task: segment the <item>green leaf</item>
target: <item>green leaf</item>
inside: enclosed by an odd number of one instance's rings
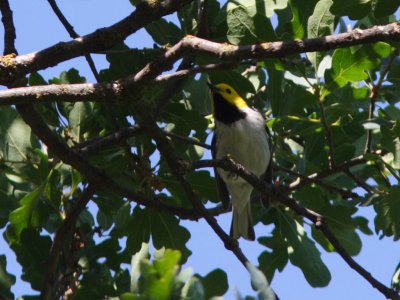
[[[197,110],[200,114],[208,115],[212,112],[211,105],[211,94],[206,84],[207,80],[207,76],[202,75],[199,80],[191,80],[187,87],[184,88],[184,93],[185,97],[189,100],[193,108],[193,109]]]
[[[210,80],[212,84],[225,83],[226,83],[232,86],[238,93],[238,94],[242,96],[242,98],[246,99],[246,97],[245,97],[247,93],[255,94],[256,92],[254,87],[252,83],[246,78],[239,73],[235,71],[216,71],[209,74]],[[208,87],[203,87],[206,88]]]
[[[356,232],[356,229],[358,229],[358,222],[360,221],[351,217],[357,210],[356,208],[349,207],[337,205],[337,206],[326,207],[322,212],[328,221],[329,227],[335,236],[350,255],[353,256],[357,255],[360,253],[362,246],[361,240],[359,236]]]
[[[365,218],[353,216],[357,213],[357,208],[352,204],[346,202],[332,201],[333,197],[332,193],[320,187],[307,186],[300,191],[296,193],[296,199],[302,203],[305,206],[315,211],[324,216],[327,221],[329,227],[335,236],[350,255],[354,256],[360,253],[362,247],[361,240],[357,232],[358,229],[364,232],[370,232],[368,226],[368,222]],[[334,251],[334,249],[319,230],[313,230],[312,232],[314,239],[328,251]],[[331,180],[333,181],[328,184],[341,188],[345,188],[338,177]],[[348,182],[348,177],[344,179]]]
[[[182,9],[178,10],[177,15],[179,21],[182,29],[185,35],[189,34],[193,35],[197,35],[199,34],[198,29],[199,24],[198,15],[198,3],[196,3],[192,2],[184,6]],[[217,1],[208,1],[209,5],[208,8],[211,8],[210,3],[214,3]],[[210,25],[212,24],[212,20],[209,24]],[[219,9],[219,5],[217,3],[218,7]]]
[[[45,185],[44,194],[46,202],[54,209],[54,211],[58,212],[61,203],[62,193],[60,186],[60,182],[61,176],[59,171],[55,168],[49,172],[49,173],[47,177],[42,179],[45,181]]]
[[[227,9],[227,16],[226,18],[228,27],[227,38],[230,43],[235,44],[249,44],[264,40],[272,40],[276,39],[274,31],[269,19],[271,17],[275,10],[286,8],[288,0],[240,0],[233,2],[228,2]]]
[[[334,30],[334,22],[335,16],[330,12],[330,8],[332,5],[332,0],[320,0],[316,5],[313,14],[309,17],[307,29],[308,27],[307,38],[315,38],[332,34]],[[322,61],[324,54],[320,52],[311,52],[306,54],[316,70],[317,70],[320,62]]]
[[[20,195],[15,195],[14,188],[10,182],[7,178],[6,174],[7,170],[11,171],[11,168],[4,166],[0,163],[0,171],[1,169],[0,178],[0,192],[1,196],[0,207],[0,228],[3,228],[9,221],[9,214],[18,207],[18,202],[16,198]]]
[[[399,132],[400,124],[398,119],[400,119],[400,111],[396,106],[388,105],[385,109],[380,111],[389,116],[392,120],[396,120],[395,124],[392,128],[388,128],[385,124],[381,124],[380,129],[382,135],[381,138],[381,142],[382,148],[392,153],[393,159],[388,161],[394,169],[400,169],[400,143]]]
[[[400,0],[377,0],[374,9],[374,13],[375,17],[379,18],[395,13],[398,8],[400,5]]]
[[[49,236],[41,236],[37,229],[27,228],[21,234],[20,240],[17,242],[13,242],[9,245],[15,253],[17,260],[22,267],[22,274],[21,278],[25,281],[30,283],[32,288],[39,291],[42,288],[43,280],[46,270],[46,263],[48,258],[47,254],[49,253],[52,242]],[[7,229],[7,239],[9,236],[9,232]]]
[[[174,278],[177,272],[178,268],[178,263],[180,259],[180,255],[179,251],[174,250],[166,249],[163,256],[156,259],[152,265],[148,263],[143,263],[141,267],[142,276],[141,277],[141,284],[143,293],[151,299],[165,300],[170,299],[173,290]]]
[[[378,65],[379,61],[376,60],[376,58],[369,58],[367,54],[362,47],[361,49],[352,54],[352,50],[349,48],[335,50],[332,60],[333,79],[339,86],[343,86],[349,82],[353,82],[367,79],[368,75],[365,71],[374,67]]]
[[[34,148],[40,148],[40,145],[37,139],[32,135],[30,127],[22,120],[13,107],[9,106],[1,107],[0,116],[1,121],[0,126],[0,157],[5,160],[14,161],[12,162],[26,161],[30,155],[30,150]]]
[[[299,39],[304,38],[308,31],[308,25],[309,21],[307,21],[313,13],[318,2],[318,0],[306,0],[308,1],[300,0],[290,0],[289,2],[292,15],[292,20],[285,22],[280,17],[278,26],[283,23],[286,31],[291,32],[294,39]]]
[[[118,239],[114,238],[108,238],[96,244],[92,243],[88,245],[86,245],[83,249],[79,251],[79,255],[85,263],[95,265],[98,259],[103,258],[106,260],[102,265],[107,268],[110,268],[115,270],[120,268],[120,264],[123,257],[119,254],[120,248],[119,244]]]
[[[186,246],[186,244],[190,237],[190,232],[185,228],[179,225],[179,220],[175,217],[170,214],[166,213],[157,213],[152,210],[148,212],[151,225],[151,232],[153,244],[156,249],[160,249],[164,247],[170,249],[176,249],[181,251],[182,255],[182,263],[186,262],[187,258],[190,256],[191,252]]]
[[[90,264],[90,268],[85,268],[87,272],[83,272],[82,277],[80,280],[79,287],[74,295],[74,299],[104,299],[107,295],[110,299],[119,295],[115,288],[115,283],[111,273],[111,270],[104,264],[93,262]]]
[[[179,225],[179,220],[171,214],[163,213],[158,213],[152,210],[145,209],[141,209],[137,206],[133,209],[133,214],[127,226],[130,230],[128,231],[127,250],[131,253],[137,253],[141,248],[143,242],[148,243],[150,239],[150,233],[151,235],[153,244],[156,249],[168,248],[169,249],[176,249],[182,252],[182,262],[184,263],[192,252],[185,246],[190,237],[189,231],[185,228]]]
[[[76,142],[80,142],[86,130],[85,125],[86,122],[91,119],[91,117],[93,113],[93,104],[92,104],[88,102],[75,102],[72,109],[69,113],[68,119],[70,128],[71,128],[76,140]]]
[[[314,287],[321,287],[325,286],[330,282],[331,276],[330,272],[322,261],[320,255],[320,253],[316,247],[314,242],[308,238],[302,226],[295,220],[283,214],[282,215],[280,226],[280,230],[287,240],[289,245],[289,258],[292,264],[300,268],[309,284]]]
[[[371,11],[372,1],[370,0],[333,0],[333,5],[331,9],[331,11],[334,15],[341,16],[349,16],[350,19],[356,20],[360,19],[365,16]]]
[[[267,96],[270,102],[270,103],[274,116],[276,116],[280,115],[280,112],[284,110],[283,97],[284,97],[283,86],[284,76],[284,72],[275,70],[269,68],[269,73],[268,71],[269,78],[267,86]],[[268,68],[270,65],[268,62],[267,64]]]
[[[54,78],[49,80],[49,83],[52,84],[69,84],[84,83],[86,82],[86,78],[79,75],[79,71],[74,68],[72,68],[68,71],[64,71],[61,73],[59,78],[55,77]]]
[[[30,86],[43,85],[47,85],[47,83],[45,79],[37,72],[33,72],[29,75],[29,79],[28,82]]]
[[[371,51],[375,53],[377,57],[381,58],[385,58],[389,56],[390,55],[392,50],[392,46],[390,44],[383,42],[376,42],[376,43],[368,45],[365,45],[367,50],[367,51],[371,52]]]
[[[251,281],[253,289],[257,292],[258,296],[258,299],[263,300],[275,300],[275,294],[271,287],[270,287],[268,282],[264,274],[254,266],[248,262],[247,264],[246,262],[246,267],[249,272],[251,277]]]
[[[215,178],[211,176],[208,171],[198,171],[194,172],[191,172],[186,175],[187,180],[190,182],[195,191],[203,201],[211,200],[214,204],[220,202],[216,188],[215,183]]]
[[[109,68],[100,71],[100,76],[102,80],[107,81],[116,80],[135,73],[145,66],[155,55],[150,52],[147,55],[146,51],[130,51],[130,48],[125,43],[121,43],[116,45],[112,49],[111,53],[106,55],[107,61],[110,63]],[[112,51],[118,51],[114,54]]]
[[[120,300],[143,300],[143,297],[133,293],[127,293],[129,292],[125,293],[124,293],[121,295],[119,297]],[[132,3],[132,0],[131,1]]]
[[[128,203],[127,201],[123,206],[120,207],[114,217],[115,221],[115,225],[116,229],[118,229],[123,228],[128,226],[129,219],[130,215],[130,210],[131,210],[129,201]]]
[[[255,30],[255,26],[253,18],[249,14],[245,7],[236,5],[229,1],[228,6],[227,19],[228,27],[227,38],[230,43],[235,45],[242,44],[252,44],[258,41],[258,39]]]
[[[236,3],[236,4],[241,6],[246,9],[246,10],[252,18],[253,17],[258,14],[265,16],[269,18],[274,14],[275,10],[280,10],[286,8],[288,4],[288,0],[239,0],[234,2]],[[229,5],[228,7],[228,12],[229,10]]]
[[[375,201],[374,208],[377,214],[375,217],[375,229],[377,233],[380,232],[386,236],[393,236],[393,239],[396,240],[400,239],[400,186],[392,186],[389,191],[389,194],[386,196],[381,196],[379,200]]]
[[[14,295],[11,291],[11,287],[15,284],[16,280],[15,276],[7,272],[6,268],[7,264],[7,259],[5,255],[0,255],[0,298],[3,299],[14,299]]]
[[[387,79],[389,81],[396,84],[400,83],[400,63],[399,61],[395,61],[393,65],[391,67],[388,74]]]
[[[204,289],[202,283],[199,279],[195,277],[192,277],[187,281],[182,289],[181,295],[182,299],[201,300],[209,299],[211,298],[206,298],[205,295]]]
[[[31,192],[25,195],[20,201],[20,207],[15,210],[11,213],[9,217],[12,230],[14,235],[11,241],[18,241],[23,230],[29,227],[38,227],[38,213],[36,209],[40,200],[40,197],[43,191],[45,184],[41,184],[41,185]]]
[[[165,122],[173,124],[173,132],[184,136],[188,136],[192,130],[199,132],[205,131],[208,125],[207,120],[196,111],[186,107],[181,103],[170,103],[163,112],[162,117]],[[185,151],[187,146],[185,145]]]
[[[147,210],[140,209],[137,205],[133,211],[132,219],[130,219],[129,226],[130,230],[127,235],[127,240],[126,249],[130,254],[138,252],[142,247],[142,243],[148,243],[150,239],[150,227],[148,223],[149,222]]]
[[[228,284],[228,279],[226,274],[223,270],[219,269],[215,269],[209,273],[204,277],[200,278],[202,284],[205,290],[205,299],[209,299],[215,296],[221,296],[225,294],[228,289],[229,285]]]
[[[154,41],[160,45],[165,45],[170,44],[172,45],[178,42],[183,36],[181,31],[174,23],[166,21],[165,19],[160,19],[151,23],[145,27],[146,31],[150,34]]]
[[[262,237],[258,239],[259,243],[273,250],[271,252],[265,251],[258,257],[259,267],[264,273],[269,281],[271,282],[273,278],[276,271],[282,271],[286,265],[289,259],[288,254],[288,244],[281,235],[279,230],[273,230],[273,237]]]

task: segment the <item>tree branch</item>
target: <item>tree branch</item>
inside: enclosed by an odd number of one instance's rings
[[[47,300],[54,299],[54,293],[59,285],[55,282],[55,271],[58,259],[60,257],[64,243],[70,232],[74,226],[80,214],[85,208],[87,204],[90,200],[94,194],[95,190],[90,184],[83,192],[78,199],[75,200],[70,210],[60,226],[57,230],[55,234],[52,246],[48,257],[46,273],[43,284],[40,297],[41,300]]]
[[[351,32],[311,39],[255,44],[256,45],[237,46],[218,43],[192,36],[187,36],[156,59],[145,66],[141,71],[122,80],[109,83],[97,84],[80,84],[53,86],[40,86],[16,89],[16,91],[0,91],[0,104],[10,104],[54,101],[55,94],[62,101],[106,101],[113,97],[115,101],[126,99],[126,93],[130,90],[134,90],[136,95],[138,90],[148,85],[154,84],[155,78],[163,72],[171,68],[176,61],[188,55],[203,54],[219,58],[225,63],[233,65],[239,61],[250,59],[264,59],[274,57],[283,57],[287,55],[306,52],[321,51],[380,41],[400,40],[400,23],[393,23],[383,26],[375,26],[364,30],[356,29]],[[11,59],[6,63],[0,61],[0,83],[9,82],[16,70],[21,74],[21,65],[28,67],[26,55]],[[40,61],[35,69],[27,70],[25,73],[46,67],[45,65],[39,67]],[[27,55],[37,57],[41,53]]]
[[[8,0],[3,0],[1,1],[0,2],[0,11],[2,15],[1,21],[2,21],[4,28],[4,46],[3,55],[12,54],[18,55],[15,46],[16,33],[13,20],[12,11],[10,8]]]
[[[240,176],[252,185],[256,189],[262,193],[265,193],[275,198],[280,202],[294,211],[298,214],[308,219],[320,230],[342,258],[344,259],[346,263],[366,280],[375,288],[377,289],[389,299],[396,300],[400,300],[400,295],[377,280],[351,257],[336,238],[330,230],[324,217],[319,214],[300,205],[294,200],[289,197],[273,185],[268,184],[261,180],[255,175],[249,172],[240,165],[235,163],[232,159],[226,157],[226,158],[215,160],[203,160],[192,163],[190,169],[196,169],[208,167],[214,167],[221,168],[227,171],[232,172]]]
[[[0,60],[0,84],[6,85],[12,82],[16,79],[29,73],[57,65],[59,63],[83,55],[87,53],[105,50],[110,48],[127,37],[146,25],[166,15],[173,13],[194,0],[166,0],[164,1],[142,1],[136,6],[136,10],[131,15],[109,27],[99,29],[89,34],[67,42],[62,42],[42,50],[32,53],[16,57],[8,63]]]
[[[231,69],[239,65],[238,64],[237,62],[227,62],[229,63],[210,64],[202,66],[196,66],[192,68],[179,70],[175,72],[168,74],[164,75],[160,75],[155,79],[157,82],[170,81],[171,79],[178,78],[185,78],[191,75],[194,75],[198,73],[203,73],[218,70]]]

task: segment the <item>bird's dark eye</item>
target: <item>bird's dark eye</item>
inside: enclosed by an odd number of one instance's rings
[[[232,90],[231,92],[231,89],[227,88],[226,91],[228,94],[231,94]]]

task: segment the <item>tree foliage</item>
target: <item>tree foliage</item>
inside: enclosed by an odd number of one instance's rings
[[[357,0],[145,1],[131,1],[133,13],[125,20],[84,37],[80,43],[72,41],[41,50],[35,55],[17,55],[12,15],[7,0],[0,4],[5,30],[4,56],[0,57],[0,83],[10,89],[0,91],[0,191],[0,227],[5,229],[4,237],[22,268],[22,278],[45,299],[102,299],[113,296],[122,299],[207,299],[224,294],[228,290],[227,275],[218,268],[204,277],[180,268],[195,249],[187,249],[191,231],[180,223],[182,219],[204,219],[249,271],[259,299],[274,299],[274,294],[269,285],[276,271],[282,271],[288,263],[298,267],[312,288],[329,285],[331,275],[319,251],[336,252],[357,272],[389,299],[399,299],[399,266],[394,266],[392,283],[378,281],[353,259],[362,249],[360,234],[400,240],[400,110],[397,104],[400,94],[399,23],[394,23],[400,0]],[[267,117],[267,125],[273,134],[274,185],[266,185],[230,160],[210,161],[207,142],[212,128],[210,97],[206,84],[227,82]],[[231,170],[254,185],[253,221],[260,226],[273,225],[273,230],[258,237],[258,241],[265,249],[259,254],[257,267],[250,264],[239,246],[218,225],[218,215],[224,213],[217,196],[212,170],[214,166]],[[99,71],[91,66],[98,83],[91,86],[80,73],[78,65],[54,78],[44,78],[39,72],[47,67],[83,55],[91,65],[90,52],[104,52],[110,67]],[[13,299],[11,288],[16,280],[2,254],[0,258],[0,299]],[[123,40],[143,27],[153,40],[154,47],[141,49]],[[48,0],[72,38],[78,36],[63,18],[54,0]],[[270,193],[275,201],[263,209],[257,201],[258,193]],[[367,207],[373,207],[375,213],[373,225],[361,214]]]

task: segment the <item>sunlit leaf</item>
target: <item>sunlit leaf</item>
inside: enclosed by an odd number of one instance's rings
[[[288,254],[291,263],[301,269],[306,279],[311,286],[318,287],[326,286],[330,282],[331,276],[329,271],[321,259],[320,254],[313,241],[308,238],[303,228],[299,223],[283,214],[280,225],[280,229],[287,240],[289,245]]]

